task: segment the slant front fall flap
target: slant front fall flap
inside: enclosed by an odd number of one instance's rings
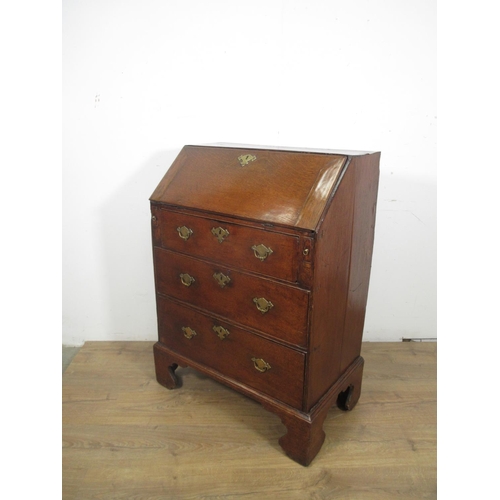
[[[331,193],[346,161],[346,156],[335,154],[307,153],[204,146],[185,146],[151,197],[151,201],[212,212],[218,214],[228,214],[232,216],[311,230],[315,229]]]

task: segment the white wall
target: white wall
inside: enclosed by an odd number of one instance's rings
[[[156,331],[148,198],[183,145],[192,143],[235,142],[281,146],[381,150],[381,174],[374,255],[364,339],[395,341],[407,336],[436,338],[436,28],[434,0],[328,1],[281,1],[63,0],[63,344],[80,344],[87,340],[155,340]]]

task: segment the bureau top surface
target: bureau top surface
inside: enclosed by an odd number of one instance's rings
[[[338,181],[348,158],[347,154],[266,149],[259,149],[255,147],[214,146],[185,146],[181,151],[150,198],[154,202],[246,219],[310,230],[314,230],[317,226],[326,204]]]

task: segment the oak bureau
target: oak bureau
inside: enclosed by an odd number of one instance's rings
[[[151,197],[152,234],[158,325],[158,341],[154,346],[156,376],[159,383],[170,389],[179,386],[176,368],[189,366],[256,400],[280,417],[288,432],[278,441],[289,457],[303,465],[309,465],[322,446],[325,436],[322,427],[330,406],[337,404],[342,410],[351,410],[359,400],[364,360],[360,355],[373,247],[380,153],[324,150],[302,150],[223,144],[205,146],[184,146]]]

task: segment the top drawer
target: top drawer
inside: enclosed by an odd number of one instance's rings
[[[299,241],[298,237],[228,223],[206,218],[188,215],[157,208],[153,206],[153,231],[154,243],[168,249],[207,259],[227,265],[292,282],[297,282]]]

